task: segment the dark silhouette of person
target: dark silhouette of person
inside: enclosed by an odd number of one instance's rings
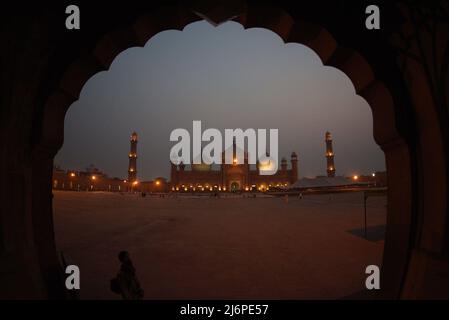
[[[123,300],[138,300],[142,299],[144,295],[144,291],[141,287],[136,275],[135,269],[133,265],[128,252],[126,251],[121,251],[118,256],[119,261],[121,262],[121,266],[116,278],[111,280],[111,290],[116,293],[122,295]]]

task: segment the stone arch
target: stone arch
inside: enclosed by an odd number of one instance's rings
[[[142,17],[132,26],[115,31],[102,38],[92,53],[81,58],[68,67],[57,88],[50,96],[45,104],[41,136],[33,150],[33,177],[32,181],[33,197],[32,217],[35,240],[39,248],[38,255],[44,279],[48,286],[56,281],[50,274],[56,265],[53,232],[52,219],[51,194],[51,176],[52,160],[62,144],[64,117],[68,108],[78,97],[82,87],[91,76],[100,71],[108,69],[115,57],[122,51],[134,46],[142,46],[155,34],[168,29],[181,29],[189,23],[205,18],[216,24],[229,20],[234,20],[242,24],[245,28],[258,27],[269,29],[277,34],[286,42],[298,42],[311,48],[319,55],[325,65],[333,66],[344,72],[351,80],[357,93],[364,97],[371,107],[373,114],[373,132],[375,140],[385,153],[389,184],[387,230],[383,262],[382,293],[385,298],[397,298],[404,295],[404,290],[408,275],[422,272],[422,268],[416,265],[425,261],[418,257],[411,261],[412,244],[415,240],[417,209],[412,197],[417,194],[411,147],[402,136],[396,126],[395,110],[396,106],[392,95],[386,85],[375,79],[371,66],[360,54],[350,49],[341,47],[328,31],[318,25],[292,18],[288,13],[276,7],[243,3],[219,9],[207,8],[168,7]],[[425,201],[419,209],[422,215],[433,206]],[[428,183],[423,188],[429,187],[425,194],[431,194],[433,189],[437,195],[442,194]],[[421,164],[425,167],[430,166],[432,162],[423,154]],[[423,136],[422,144],[435,145],[427,140],[435,136],[429,133],[429,136]],[[430,249],[433,243],[441,245],[441,239],[434,239],[427,244]],[[431,227],[437,226],[428,221]],[[424,114],[428,112],[421,109]]]

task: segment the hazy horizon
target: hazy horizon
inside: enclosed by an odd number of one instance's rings
[[[139,134],[137,169],[139,180],[150,180],[158,176],[169,177],[169,152],[174,143],[169,141],[170,132],[177,128],[185,128],[191,133],[193,120],[202,120],[203,129],[250,128],[279,128],[279,159],[286,157],[288,161],[293,150],[299,155],[299,177],[326,175],[324,133],[329,130],[333,135],[336,171],[337,175],[367,174],[385,170],[384,154],[374,141],[372,130],[372,114],[369,106],[363,98],[355,94],[354,88],[347,75],[332,67],[324,66],[319,58],[311,49],[299,44],[285,44],[274,32],[259,28],[245,29],[237,22],[228,22],[216,27],[204,21],[189,24],[183,31],[170,30],[154,35],[143,48],[130,48],[116,57],[109,70],[95,75],[84,85],[79,99],[69,109],[66,116],[64,145],[56,156],[55,163],[65,169],[82,170],[92,163],[111,177],[127,178],[129,143],[130,135],[134,130]]]

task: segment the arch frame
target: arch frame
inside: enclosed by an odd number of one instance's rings
[[[279,35],[284,41],[304,44],[315,51],[325,65],[333,66],[346,74],[351,80],[357,93],[366,99],[372,109],[374,138],[385,154],[388,179],[388,205],[387,226],[382,269],[381,298],[416,297],[417,288],[412,277],[424,278],[423,271],[428,260],[439,261],[447,248],[440,245],[446,239],[434,239],[428,245],[426,250],[420,250],[419,235],[423,233],[424,224],[420,222],[429,210],[435,209],[427,202],[422,200],[423,192],[441,194],[422,175],[421,169],[429,165],[428,158],[421,147],[427,144],[432,147],[433,142],[424,140],[435,138],[435,134],[422,136],[418,146],[412,144],[398,124],[398,105],[394,90],[375,78],[376,73],[360,53],[339,45],[337,40],[323,27],[291,16],[284,10],[274,6],[252,4],[237,0],[236,5],[221,8],[194,6],[175,6],[158,8],[139,18],[135,24],[111,32],[104,36],[90,54],[84,55],[67,67],[57,86],[49,95],[44,107],[40,133],[31,151],[32,172],[28,190],[32,199],[29,216],[25,222],[30,238],[31,255],[22,259],[39,265],[40,279],[38,274],[33,274],[37,296],[44,295],[56,296],[60,294],[59,279],[56,275],[59,264],[54,240],[51,180],[51,173],[54,157],[62,145],[64,132],[64,117],[70,105],[77,100],[84,84],[96,73],[107,69],[118,54],[133,46],[143,46],[151,37],[160,32],[171,29],[181,30],[190,23],[204,19],[216,24],[231,20],[239,22],[246,28],[260,27],[268,29]],[[410,124],[416,132],[420,132],[419,122]],[[437,255],[436,259],[428,258]]]

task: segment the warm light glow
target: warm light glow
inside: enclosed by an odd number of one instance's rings
[[[245,191],[249,191],[249,187],[247,187],[249,186],[245,187]]]
[[[375,177],[377,175],[374,173],[372,173],[372,176]]]
[[[94,175],[92,176],[91,177],[92,180],[96,180],[96,176]]]
[[[72,172],[70,175],[71,177],[75,177],[75,173]]]
[[[353,180],[358,180],[359,178],[359,176],[358,175],[354,175],[353,178]]]
[[[124,183],[128,182],[126,181],[128,180],[123,180]]]
[[[273,171],[275,169],[275,165],[274,161],[270,161],[269,159],[265,160],[261,160],[259,163],[259,170],[262,171]]]
[[[160,185],[160,181],[157,181],[155,182],[158,187]]]
[[[138,183],[138,181],[134,181],[133,184],[133,185],[137,185]]]
[[[132,168],[130,168],[130,172],[134,172],[134,169]]]
[[[237,164],[238,163],[237,158],[234,158],[233,160],[233,164]]]

